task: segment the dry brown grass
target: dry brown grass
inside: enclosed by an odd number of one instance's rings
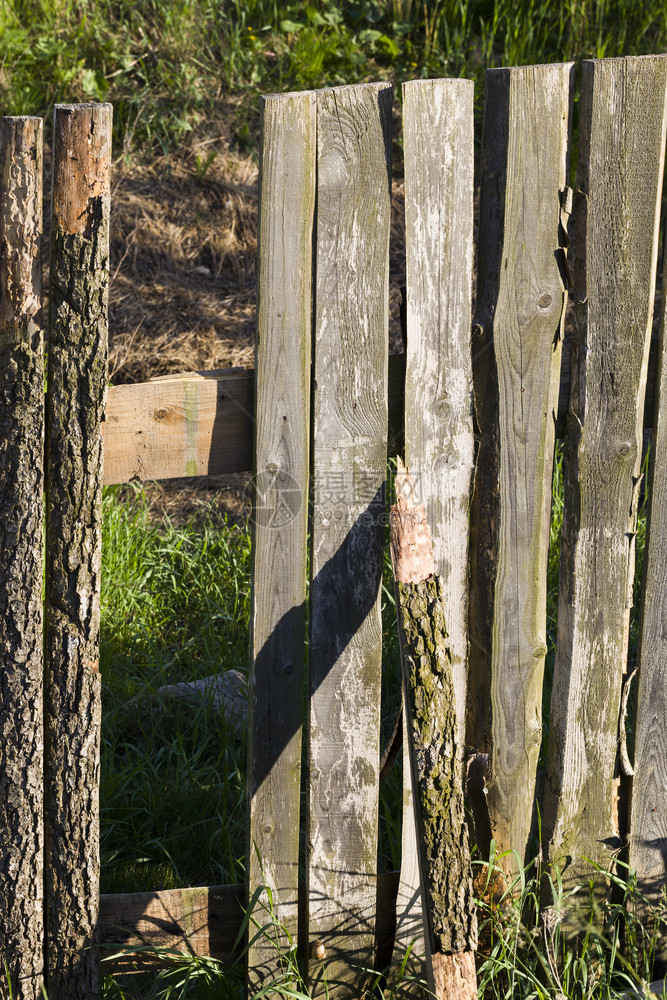
[[[148,162],[115,166],[112,190],[110,324],[110,377],[113,384],[146,381],[155,376],[190,370],[254,366],[258,181],[257,154],[243,156],[230,150],[225,140],[200,138],[188,149]],[[211,502],[235,519],[242,519],[247,478],[236,476],[147,484],[147,489],[152,511],[182,520],[197,510],[202,501]],[[399,174],[393,185],[390,278],[390,351],[401,352],[400,289],[405,282],[403,200],[400,154],[396,150],[395,171]]]

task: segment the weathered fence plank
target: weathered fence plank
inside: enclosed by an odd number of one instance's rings
[[[100,426],[104,411],[107,375],[107,314],[109,247],[109,177],[112,111],[110,105],[59,105],[54,114],[52,221],[46,450],[46,582],[45,623],[46,691],[45,766],[47,985],[49,1000],[75,1000],[97,996],[99,985],[99,955],[95,944],[99,894],[99,729],[100,725],[99,608],[101,541],[102,452]]]
[[[402,697],[403,765],[402,828],[400,877],[396,900],[396,923],[392,963],[396,970],[404,968],[406,973],[416,981],[412,984],[403,983],[401,988],[402,996],[424,997],[425,993],[422,983],[426,981],[427,965],[430,955],[426,927],[417,840],[417,831],[415,822],[411,764],[406,721],[405,696],[403,692]]]
[[[247,866],[249,899],[261,885],[271,888],[274,926],[250,946],[248,957],[249,986],[256,990],[278,974],[282,956],[297,939],[301,764],[301,738],[306,630],[306,584],[309,457],[312,235],[316,177],[316,105],[314,92],[262,98],[256,394],[256,438],[253,519],[251,658],[249,693],[248,822]],[[270,901],[263,892],[255,917],[261,924],[267,922]]]
[[[473,470],[472,381],[470,344],[473,250],[473,189],[474,155],[472,80],[414,81],[403,86],[407,291],[407,334],[405,400],[405,461],[416,484],[418,498],[423,502],[432,539],[436,571],[443,581],[445,614],[448,624],[459,741],[462,749],[465,735],[465,701],[468,642],[468,554],[469,510]],[[396,962],[411,944],[414,959],[424,959],[424,945],[416,931],[421,921],[421,900],[415,843],[404,836],[399,904],[404,899],[412,915],[397,910]],[[407,832],[413,829],[411,796],[405,796],[403,821]],[[407,741],[403,751],[406,777],[410,773]]]
[[[657,904],[665,890],[667,878],[667,641],[667,481],[667,255],[663,264],[660,356],[651,444],[651,457],[649,494],[650,504],[646,530],[640,633],[637,663],[639,671],[636,718],[634,730],[634,770],[629,821],[629,864],[636,871],[638,885],[645,897]]]
[[[575,879],[589,859],[605,868],[622,843],[613,801],[622,681],[626,664],[634,566],[634,542],[640,483],[643,397],[645,392],[656,266],[659,214],[664,158],[667,58],[661,56],[584,61],[579,119],[580,141],[574,220],[574,274],[575,334],[572,357],[572,382],[564,450],[564,505],[557,648],[551,706],[548,768],[543,800],[543,826],[547,839],[549,860],[566,867],[566,881]]]
[[[372,967],[376,893],[381,645],[379,590],[381,584],[387,437],[388,266],[390,211],[390,159],[391,87],[386,84],[345,87],[318,92],[318,169],[315,265],[315,344],[313,398],[313,497],[310,674],[310,783],[308,849],[309,945],[322,941],[313,951],[309,971],[313,996],[359,996],[362,978],[355,966]]]
[[[471,599],[470,740],[479,751],[491,753],[487,803],[492,833],[501,852],[515,848],[523,861],[531,826],[536,769],[541,740],[542,687],[546,652],[546,587],[554,442],[554,423],[558,402],[562,333],[565,306],[563,249],[566,239],[561,218],[566,197],[573,64],[558,64],[487,71],[483,142],[478,287],[474,349],[476,411],[480,434],[478,469],[473,517],[475,542]]]
[[[42,120],[38,118],[4,118],[0,120],[0,547],[0,646],[2,653],[0,680],[0,952],[10,978],[12,996],[20,1000],[41,999],[44,974],[43,863],[44,839],[43,806],[43,629],[42,580],[44,408],[40,246],[42,231]],[[4,972],[0,973],[1,993],[7,988]]]

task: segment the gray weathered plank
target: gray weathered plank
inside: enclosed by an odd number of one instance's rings
[[[471,701],[476,749],[490,753],[487,800],[492,834],[501,853],[514,848],[523,861],[530,832],[536,771],[542,732],[542,691],[546,646],[546,584],[551,502],[551,488],[565,298],[562,257],[565,235],[561,218],[567,207],[568,150],[573,69],[572,63],[488,70],[483,140],[479,270],[475,336],[476,408],[481,433],[478,481],[474,508],[475,572],[471,602],[474,626],[471,654]],[[477,601],[481,589],[486,601]]]
[[[99,655],[102,471],[102,427],[107,380],[111,105],[57,105],[54,118],[52,217],[46,447],[45,701],[45,802],[46,848],[45,860],[47,992],[50,1000],[91,1000],[99,991],[99,956],[96,944],[99,891],[99,762],[101,713]]]
[[[429,952],[419,860],[412,783],[412,775],[405,706],[405,697],[402,693],[403,765],[402,828],[400,877],[396,901],[396,923],[392,961],[395,971],[404,968],[406,973],[417,981],[410,985],[406,982],[402,984],[402,995],[418,997],[426,996],[422,983],[426,981]]]
[[[639,672],[634,742],[634,770],[629,821],[629,864],[636,872],[639,887],[645,896],[657,904],[664,890],[667,872],[667,627],[667,472],[667,255],[663,267],[660,351],[651,446],[651,480],[649,488],[650,506],[647,521],[639,646],[637,663]]]
[[[465,729],[465,699],[468,644],[468,554],[469,510],[473,471],[472,378],[470,344],[473,248],[473,183],[474,161],[473,111],[474,84],[470,80],[414,81],[403,86],[407,291],[407,344],[405,395],[405,460],[424,508],[432,539],[436,572],[443,580],[445,617],[448,622],[459,744],[463,748]],[[397,903],[397,932],[394,958],[398,964],[409,945],[415,958],[424,956],[424,946],[417,931],[421,908],[416,846],[406,835],[414,829],[411,803],[405,800],[402,872],[398,901],[404,900],[409,910],[403,918]],[[404,744],[404,774],[410,776],[407,740]]]
[[[376,891],[381,641],[379,590],[381,584],[387,436],[388,260],[390,213],[390,157],[391,89],[386,83],[338,88],[318,92],[318,162],[314,377],[313,390],[313,497],[310,674],[310,783],[308,848],[309,946],[321,939],[326,958],[309,962],[312,996],[359,996],[361,978],[354,965],[372,965]]]
[[[0,952],[16,999],[35,1000],[42,995],[44,976],[43,857],[44,849],[43,794],[43,542],[44,377],[40,250],[42,231],[42,120],[38,118],[2,118],[0,122],[0,548],[0,665],[0,942]]]
[[[621,845],[613,801],[622,679],[626,664],[634,566],[634,542],[639,492],[643,413],[656,268],[659,214],[664,158],[667,57],[624,58],[584,62],[579,120],[580,142],[574,221],[574,270],[575,334],[572,358],[572,383],[564,453],[565,500],[561,557],[558,635],[552,699],[548,766],[542,809],[549,859],[565,868],[567,881],[590,871],[586,858],[605,868]]]
[[[316,105],[314,92],[262,97],[256,393],[256,433],[253,520],[251,655],[249,686],[248,815],[247,875],[249,899],[261,885],[271,888],[275,927],[252,943],[248,953],[248,984],[254,991],[277,976],[282,956],[297,939],[302,709],[306,636],[306,577],[309,456],[312,235],[316,177]],[[254,915],[260,924],[269,920],[269,898],[264,891]]]

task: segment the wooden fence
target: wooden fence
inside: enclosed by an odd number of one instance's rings
[[[407,276],[407,351],[388,360],[388,261],[390,222],[391,88],[382,83],[266,97],[262,100],[257,372],[189,373],[143,385],[106,388],[110,106],[64,106],[56,108],[46,395],[40,305],[41,121],[3,118],[0,133],[0,470],[3,552],[0,621],[3,630],[0,897],[1,948],[18,998],[37,998],[44,980],[51,1000],[98,994],[98,944],[153,942],[221,956],[230,952],[244,901],[257,892],[277,923],[273,942],[260,936],[249,949],[249,988],[261,987],[277,972],[288,934],[301,944],[312,996],[357,996],[379,950],[400,960],[410,945],[417,970],[425,949],[409,781],[405,787],[401,875],[377,876],[381,637],[379,599],[385,529],[387,456],[402,447],[427,512],[438,574],[444,577],[459,730],[472,754],[478,843],[527,855],[537,800],[545,859],[559,864],[569,885],[624,850],[648,896],[658,896],[667,879],[667,611],[667,440],[659,402],[667,372],[662,346],[651,347],[667,106],[667,56],[586,61],[582,68],[575,185],[571,189],[573,66],[564,64],[488,71],[482,138],[475,308],[473,313],[473,83],[459,80],[411,82],[403,90]],[[248,774],[248,884],[100,898],[98,886],[100,500],[102,483],[250,470],[255,471]],[[558,623],[546,775],[536,794],[546,652],[546,579],[555,435],[563,431],[565,489]],[[632,740],[626,741],[629,626],[644,425],[652,423],[652,469]],[[562,351],[567,295],[573,297],[574,329],[567,354]],[[650,359],[656,387],[655,421],[645,406]],[[42,602],[42,530],[46,535],[45,597]],[[302,774],[302,733],[306,734],[309,768]]]

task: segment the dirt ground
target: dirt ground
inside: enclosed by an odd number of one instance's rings
[[[115,163],[112,180],[110,324],[110,377],[113,384],[147,381],[153,377],[182,371],[234,367],[254,368],[258,186],[258,155],[234,152],[220,127],[207,136],[193,136],[189,148],[146,162],[135,160]],[[234,518],[242,517],[246,475],[147,484],[147,493],[155,515],[165,512],[177,520],[185,519],[200,502],[210,502]],[[392,207],[393,212],[390,257],[390,352],[403,351],[399,309],[405,272],[403,221],[403,185],[399,146],[395,147]]]

